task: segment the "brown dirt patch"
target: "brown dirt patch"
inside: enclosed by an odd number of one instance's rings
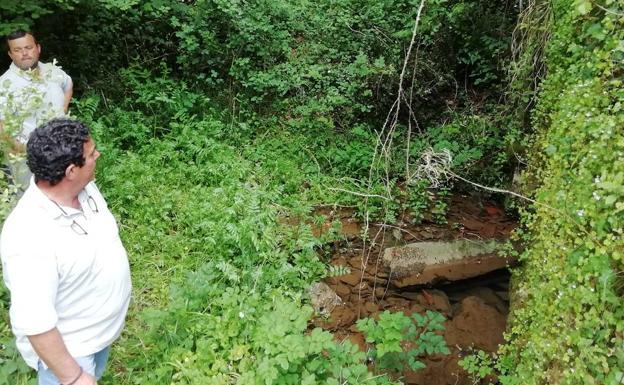
[[[506,216],[502,208],[492,202],[483,202],[458,195],[450,199],[447,224],[443,225],[427,222],[417,225],[409,225],[409,214],[402,215],[396,224],[390,226],[374,223],[369,224],[368,242],[363,242],[360,237],[364,224],[354,222],[351,218],[352,212],[326,209],[322,214],[328,216],[328,222],[337,219],[348,225],[344,234],[347,240],[333,245],[332,264],[350,267],[350,273],[340,277],[329,278],[324,281],[340,296],[344,304],[336,307],[327,319],[315,318],[313,324],[332,331],[337,340],[349,340],[365,351],[369,348],[355,324],[358,319],[377,316],[384,311],[401,311],[409,315],[414,312],[423,313],[428,310],[440,311],[446,318],[444,336],[451,351],[449,355],[423,358],[427,368],[414,372],[407,370],[402,373],[402,381],[406,384],[421,385],[450,385],[475,384],[458,365],[459,360],[473,348],[493,352],[504,342],[503,338],[509,306],[508,283],[509,275],[505,268],[482,277],[450,284],[441,284],[434,286],[412,286],[401,288],[392,286],[378,261],[386,247],[400,246],[416,241],[466,239],[506,239],[516,226],[516,221]],[[329,227],[322,225],[315,230],[320,232]]]

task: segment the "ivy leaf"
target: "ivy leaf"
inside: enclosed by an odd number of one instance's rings
[[[581,0],[577,2],[576,7],[577,12],[581,15],[585,15],[589,13],[592,9],[592,5],[591,1],[585,0]]]
[[[617,198],[618,197],[614,195],[610,195],[605,198],[605,203],[607,206],[611,206],[612,204],[616,202]]]

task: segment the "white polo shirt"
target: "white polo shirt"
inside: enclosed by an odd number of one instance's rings
[[[17,338],[17,347],[29,366],[36,368],[38,358],[26,336],[40,334],[56,327],[60,332],[70,354],[75,357],[86,356],[97,352],[110,345],[121,333],[129,303],[131,290],[131,281],[127,255],[119,237],[117,224],[106,203],[95,184],[90,182],[78,196],[82,210],[66,207],[60,207],[52,201],[32,182],[4,224],[0,238],[0,255],[2,262],[4,281],[11,294],[10,317],[13,331]]]
[[[26,143],[29,135],[37,126],[54,118],[64,116],[65,92],[72,84],[71,79],[64,71],[54,64],[40,62],[38,66],[38,72],[21,70],[12,62],[9,68],[0,78],[0,120],[5,120],[5,116],[9,114],[23,121],[21,132],[17,133],[16,139],[22,143]]]

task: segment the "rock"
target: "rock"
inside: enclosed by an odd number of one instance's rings
[[[387,283],[387,279],[380,278],[376,276],[367,274],[366,273],[363,277],[363,280],[368,282],[372,284],[379,285],[386,285]]]
[[[376,298],[381,299],[385,297],[387,291],[386,290],[384,287],[378,287],[374,289],[374,294]]]
[[[471,346],[489,352],[495,352],[500,344],[504,342],[503,336],[506,326],[506,318],[494,308],[488,305],[479,297],[472,296],[466,298],[461,302],[461,306],[456,316],[450,321],[445,321],[445,330],[444,334],[448,346],[458,346],[463,348],[467,348]]]
[[[388,303],[388,307],[393,311],[402,311],[408,309],[410,306],[410,302],[405,299],[396,297],[390,297],[386,299],[386,301]]]
[[[418,296],[417,300],[419,304],[428,309],[440,312],[447,316],[451,315],[451,305],[449,300],[447,296],[444,292],[439,290],[432,289],[430,290],[422,290],[420,296]]]
[[[352,267],[359,270],[360,268],[361,270],[363,266],[362,262],[363,262],[361,257],[357,256],[350,258],[348,264]]]
[[[477,231],[481,230],[484,225],[485,225],[484,222],[471,218],[467,218],[465,217],[460,220],[460,222],[467,230]]]
[[[505,268],[508,264],[508,258],[499,256],[495,252],[499,242],[493,241],[486,242],[471,240],[458,240],[445,242],[425,242],[413,243],[405,246],[388,248],[384,251],[382,262],[387,271],[391,272],[391,282],[398,287],[403,287],[411,285],[419,285],[435,283],[439,281],[454,281],[478,276],[498,269]]]
[[[343,303],[340,297],[326,284],[322,282],[314,283],[308,290],[308,293],[310,297],[311,304],[317,314],[326,315],[332,312],[335,307]]]
[[[331,261],[331,264],[335,266],[342,266],[347,267],[348,265],[348,263],[345,257],[343,256],[339,256]]]
[[[356,292],[355,294],[351,294],[349,297],[349,302],[352,303],[357,304],[362,302],[363,298],[363,296],[359,295]]]
[[[379,279],[383,279],[386,280],[389,278],[389,274],[386,272],[382,271],[381,267],[378,269],[376,269],[375,273],[370,275],[373,275]]]
[[[354,271],[351,273],[346,275],[335,277],[339,280],[351,286],[355,286],[359,284],[361,280],[361,272],[359,271]]]
[[[366,281],[359,283],[356,286],[352,287],[351,292],[355,294],[367,295],[373,292],[372,291],[372,290]]]
[[[426,310],[422,305],[418,304],[412,304],[410,308],[406,313],[407,314],[412,315],[413,313],[424,314],[425,314]]]
[[[315,325],[325,328],[323,329],[332,330],[350,325],[354,322],[357,317],[356,311],[348,306],[340,306],[334,308],[327,320],[322,320],[316,319]]]
[[[364,306],[365,311],[369,314],[377,312],[379,310],[379,306],[375,303],[371,302],[366,302]]]
[[[469,290],[465,293],[469,296],[476,296],[482,299],[486,304],[495,308],[502,314],[507,314],[509,310],[507,304],[492,290],[486,287],[477,287]]]
[[[348,299],[348,295],[349,296],[351,292],[351,288],[348,286],[340,283],[336,285],[332,285],[331,287],[336,293],[338,295],[344,300]]]
[[[365,268],[366,273],[367,273],[372,276],[375,276],[381,278],[388,278],[388,276],[383,266],[375,261],[375,262],[370,263],[369,262]]]

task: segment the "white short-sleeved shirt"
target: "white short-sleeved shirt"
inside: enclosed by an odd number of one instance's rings
[[[17,338],[17,347],[29,366],[36,368],[38,358],[26,336],[43,333],[56,327],[62,336],[70,354],[75,357],[86,356],[97,352],[110,345],[121,333],[129,303],[131,290],[131,282],[127,255],[119,237],[117,224],[101,194],[93,182],[89,183],[78,196],[82,210],[59,206],[48,198],[31,179],[31,184],[5,222],[0,237],[0,255],[2,262],[4,281],[11,294],[10,318],[13,331]]]
[[[4,120],[5,114],[23,115],[22,131],[15,138],[22,143],[26,143],[29,135],[37,126],[53,118],[64,116],[65,93],[72,85],[72,80],[64,71],[54,64],[40,62],[38,66],[38,72],[23,71],[12,62],[9,68],[0,78],[0,120]]]

